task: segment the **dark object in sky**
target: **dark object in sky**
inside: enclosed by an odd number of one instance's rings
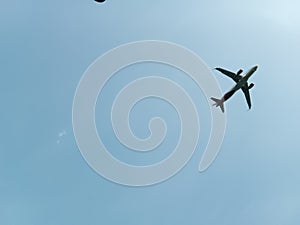
[[[241,89],[243,92],[245,96],[249,109],[251,109],[251,102],[249,90],[255,85],[252,82],[249,86],[248,84],[248,80],[253,73],[257,70],[258,66],[254,66],[243,76],[240,74],[244,71],[240,69],[237,73],[234,73],[224,69],[220,68],[215,68],[215,69],[233,79],[236,83],[236,84],[229,92],[225,93],[223,97],[220,99],[214,98],[210,98],[215,102],[214,104],[217,108],[219,105],[223,113],[224,111],[224,105],[223,103],[231,97],[237,90]]]
[[[94,0],[97,2],[101,3],[105,2],[105,0]]]
[[[237,75],[241,75],[243,71],[241,68],[237,73]]]

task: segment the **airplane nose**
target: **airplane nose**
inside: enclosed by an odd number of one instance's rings
[[[258,66],[257,64],[254,68],[256,71],[258,67]]]

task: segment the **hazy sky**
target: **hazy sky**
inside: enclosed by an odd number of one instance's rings
[[[29,1],[2,1],[0,9],[0,56],[2,81],[0,85],[1,114],[0,171],[0,224],[11,225],[79,225],[110,224],[151,225],[155,224],[256,225],[296,225],[300,224],[300,168],[299,133],[300,97],[298,63],[300,56],[300,4],[297,0],[279,1],[191,1],[136,1],[107,0],[105,4],[99,4],[93,1]],[[175,72],[167,74],[188,88],[201,114],[201,134],[199,146],[189,163],[174,177],[160,184],[141,188],[126,187],[108,181],[97,174],[86,164],[77,147],[72,129],[72,103],[77,84],[87,67],[99,56],[118,45],[146,39],[153,39],[173,42],[185,46],[197,54],[212,68],[219,66],[236,71],[241,68],[246,69],[258,63],[259,68],[250,81],[256,84],[251,91],[253,107],[249,112],[242,93],[238,93],[226,103],[227,127],[225,138],[219,155],[211,167],[203,173],[198,173],[198,165],[209,134],[209,115],[207,101],[201,93],[180,74]],[[145,101],[133,111],[132,117],[143,118],[142,126],[133,122],[133,128],[147,136],[144,128],[148,117],[157,113],[166,118],[170,133],[166,143],[176,143],[179,124],[176,115],[168,105],[154,101],[149,105]],[[105,101],[97,105],[97,123],[108,122],[104,115],[117,86],[112,85],[103,93]],[[139,65],[124,72],[135,77],[159,70],[153,65]],[[107,146],[120,146],[111,133],[111,128],[108,124],[100,128]],[[223,91],[230,89],[234,82],[214,71]],[[112,152],[115,156],[139,164],[132,152],[126,154],[125,150]],[[150,160],[158,160],[171,152],[153,155]],[[116,74],[116,85],[120,83]]]

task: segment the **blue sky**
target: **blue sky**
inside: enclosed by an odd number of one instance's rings
[[[108,0],[105,4],[98,4],[93,1],[24,1],[2,1],[0,10],[1,32],[0,41],[1,78],[0,99],[2,103],[1,113],[0,172],[0,224],[13,225],[54,224],[58,225],[129,224],[186,224],[225,225],[252,224],[295,225],[300,223],[300,183],[299,120],[300,110],[299,101],[300,91],[298,87],[300,80],[297,67],[300,56],[300,16],[297,10],[300,6],[296,0],[280,1],[200,1],[176,1],[166,0],[161,2]],[[248,112],[242,93],[238,93],[226,103],[227,119],[227,130],[220,154],[210,168],[203,173],[198,173],[198,165],[209,130],[207,107],[202,108],[206,101],[199,91],[191,88],[191,95],[199,101],[198,107],[203,110],[203,130],[199,146],[189,163],[174,177],[160,184],[141,188],[125,187],[108,181],[95,173],[86,163],[78,150],[72,130],[72,103],[77,84],[87,67],[98,57],[112,48],[124,43],[147,39],[155,39],[173,42],[184,46],[195,52],[212,68],[220,66],[236,71],[240,68],[246,69],[258,63],[259,69],[250,80],[256,84],[251,91],[253,108]],[[223,92],[233,85],[232,81],[215,72]],[[143,104],[133,112],[133,116],[145,113]],[[176,130],[171,129],[170,142],[176,138]],[[132,161],[128,155],[121,153],[119,157]],[[162,115],[170,111],[162,104]],[[103,135],[109,134],[111,128],[107,127]],[[102,105],[97,105],[100,117]],[[179,81],[182,75],[173,74]],[[182,80],[183,85],[188,85],[188,81]]]

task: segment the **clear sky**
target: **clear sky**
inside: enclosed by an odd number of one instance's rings
[[[298,225],[300,221],[300,164],[299,133],[300,97],[298,64],[300,57],[300,4],[297,0],[211,1],[186,0],[142,1],[107,0],[103,5],[90,1],[55,0],[51,1],[1,1],[0,14],[0,59],[1,71],[0,98],[2,105],[0,113],[1,130],[0,153],[0,225],[90,225],[101,224],[114,225],[119,224],[142,225],[164,224],[215,225],[266,225]],[[108,181],[94,172],[83,159],[77,147],[72,129],[72,103],[77,84],[87,67],[98,57],[112,48],[124,43],[148,39],[170,41],[184,46],[195,52],[212,68],[219,66],[236,71],[241,68],[246,69],[258,63],[260,69],[250,78],[255,85],[251,92],[253,107],[249,112],[242,93],[238,93],[226,103],[227,121],[227,130],[220,154],[210,168],[203,173],[198,173],[198,166],[209,132],[209,114],[206,100],[200,90],[195,90],[192,84],[188,87],[201,115],[203,127],[198,148],[190,161],[177,175],[162,183],[153,186],[136,188],[123,186]],[[149,105],[145,101],[133,111],[132,117],[144,115],[145,124],[149,115],[161,112],[171,128],[167,141],[172,146],[178,136],[178,124],[176,114],[164,103],[154,101]],[[113,82],[107,90],[104,103],[97,105],[97,123],[108,121],[102,118],[106,104],[115,91]],[[115,156],[136,164],[142,163],[131,152],[115,151]],[[108,125],[100,128],[108,146],[117,146]],[[223,91],[227,91],[233,85],[233,81],[214,71]],[[123,73],[138,75],[157,70],[145,64],[145,72],[139,64],[136,69],[131,68]],[[184,86],[190,83],[175,72],[167,73]],[[146,136],[144,128],[133,122],[133,128]],[[151,160],[158,160],[166,155],[153,154]]]

